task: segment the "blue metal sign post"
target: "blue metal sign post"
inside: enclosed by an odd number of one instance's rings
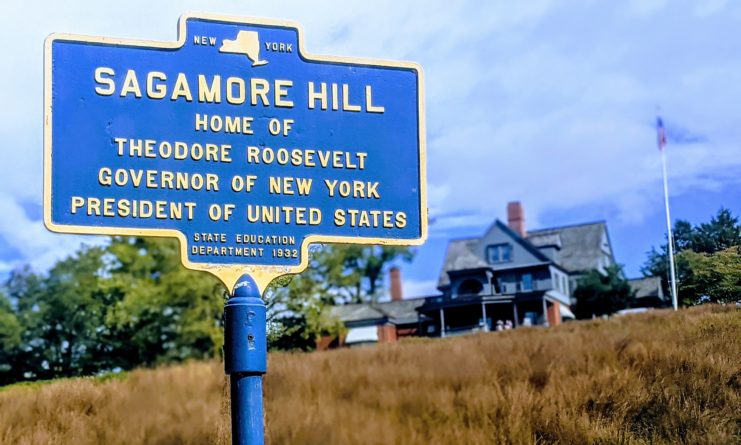
[[[427,230],[423,80],[421,68],[413,63],[307,55],[300,26],[286,21],[248,20],[212,15],[189,15],[180,19],[178,41],[170,43],[55,34],[45,40],[44,219],[49,230],[67,233],[176,237],[180,242],[183,265],[214,274],[233,292],[225,307],[225,368],[231,382],[234,444],[262,444],[262,376],[266,371],[265,307],[260,294],[276,276],[300,272],[308,263],[308,245],[319,242],[401,245],[422,244]]]
[[[267,370],[266,313],[266,308],[256,284],[249,275],[243,275],[235,287],[233,295],[225,306],[225,371],[230,377],[232,412],[232,435],[234,444],[262,445],[264,441],[262,379]]]

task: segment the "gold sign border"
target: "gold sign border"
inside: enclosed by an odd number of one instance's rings
[[[88,36],[60,33],[53,33],[45,39],[44,50],[44,223],[50,231],[61,233],[171,237],[179,239],[182,264],[189,269],[210,272],[221,280],[230,292],[240,277],[246,273],[251,275],[262,293],[272,280],[282,275],[299,273],[307,267],[309,261],[308,248],[311,243],[377,244],[402,246],[422,244],[427,237],[428,222],[426,170],[426,139],[424,105],[424,72],[418,63],[334,56],[314,55],[304,52],[304,28],[298,23],[290,21],[258,18],[246,18],[206,13],[195,13],[181,15],[178,22],[178,41],[168,42]],[[187,250],[188,243],[184,234],[174,229],[142,229],[80,226],[56,224],[52,222],[51,211],[52,112],[51,103],[51,47],[54,41],[69,41],[168,49],[178,49],[184,47],[186,36],[186,23],[190,18],[229,23],[274,26],[296,29],[298,34],[298,47],[299,55],[310,61],[333,62],[410,69],[417,71],[418,81],[419,144],[420,212],[421,236],[417,239],[366,238],[314,235],[306,237],[301,244],[301,263],[296,266],[282,266],[196,263],[189,260]]]

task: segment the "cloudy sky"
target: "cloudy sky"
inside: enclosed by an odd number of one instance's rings
[[[617,257],[631,276],[637,276],[647,250],[663,241],[664,231],[660,160],[656,147],[655,118],[658,109],[667,125],[672,216],[697,223],[708,220],[722,205],[741,213],[741,3],[721,0],[637,0],[621,2],[525,0],[514,2],[384,1],[363,2],[333,1],[124,1],[28,1],[6,4],[0,23],[5,58],[0,73],[0,216],[0,277],[25,262],[41,271],[85,243],[101,242],[97,238],[47,233],[42,223],[42,46],[46,34],[57,32],[169,41],[175,41],[177,18],[184,12],[213,12],[233,15],[290,19],[304,24],[306,47],[312,53],[417,61],[425,68],[427,97],[429,205],[432,218],[429,242],[420,249],[414,263],[405,267],[407,297],[432,291],[448,238],[480,234],[496,218],[504,219],[507,200],[523,201],[529,228],[538,228],[606,219]]]

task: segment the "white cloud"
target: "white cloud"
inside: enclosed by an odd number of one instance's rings
[[[303,23],[308,50],[314,53],[415,60],[425,67],[427,86],[429,204],[432,216],[443,215],[430,227],[434,234],[446,236],[450,229],[483,225],[502,214],[505,202],[518,198],[526,204],[529,224],[537,225],[538,215],[547,210],[589,205],[610,206],[622,223],[637,223],[660,196],[660,169],[652,121],[657,104],[668,122],[675,122],[707,138],[701,143],[668,147],[673,194],[691,187],[713,189],[741,171],[741,131],[737,98],[741,96],[741,62],[735,31],[740,28],[741,6],[721,1],[704,2],[648,0],[609,4],[590,1],[452,2],[434,1],[396,2],[387,0],[367,3],[278,1],[263,4],[222,1],[146,2],[132,1],[123,3],[34,1],[8,4],[0,21],[0,36],[7,44],[6,57],[14,62],[0,73],[0,95],[4,101],[0,130],[2,162],[0,180],[1,237],[23,254],[22,260],[45,264],[79,245],[80,237],[47,234],[40,221],[27,218],[21,204],[41,202],[41,57],[43,37],[53,31],[174,41],[177,17],[184,12],[204,10],[235,15],[286,18]]]
[[[22,263],[29,263],[36,269],[42,271],[48,269],[60,260],[79,248],[82,242],[88,245],[97,245],[104,242],[104,238],[88,236],[57,235],[47,231],[41,222],[29,219],[24,210],[17,202],[6,196],[0,196],[0,220],[0,231],[9,246],[23,254]],[[5,261],[0,266],[0,273],[6,272],[20,265],[21,261]]]

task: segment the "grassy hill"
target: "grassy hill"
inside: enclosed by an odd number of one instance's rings
[[[678,312],[660,311],[610,320],[573,323],[549,329],[534,328],[438,340],[417,339],[387,346],[309,354],[271,354],[266,385],[267,438],[271,444],[480,444],[514,443],[609,444],[741,443],[741,310],[731,307],[706,306]],[[72,379],[45,384],[10,387],[0,391],[0,444],[229,444],[228,391],[220,362],[188,364],[153,370],[138,370],[116,379]]]

